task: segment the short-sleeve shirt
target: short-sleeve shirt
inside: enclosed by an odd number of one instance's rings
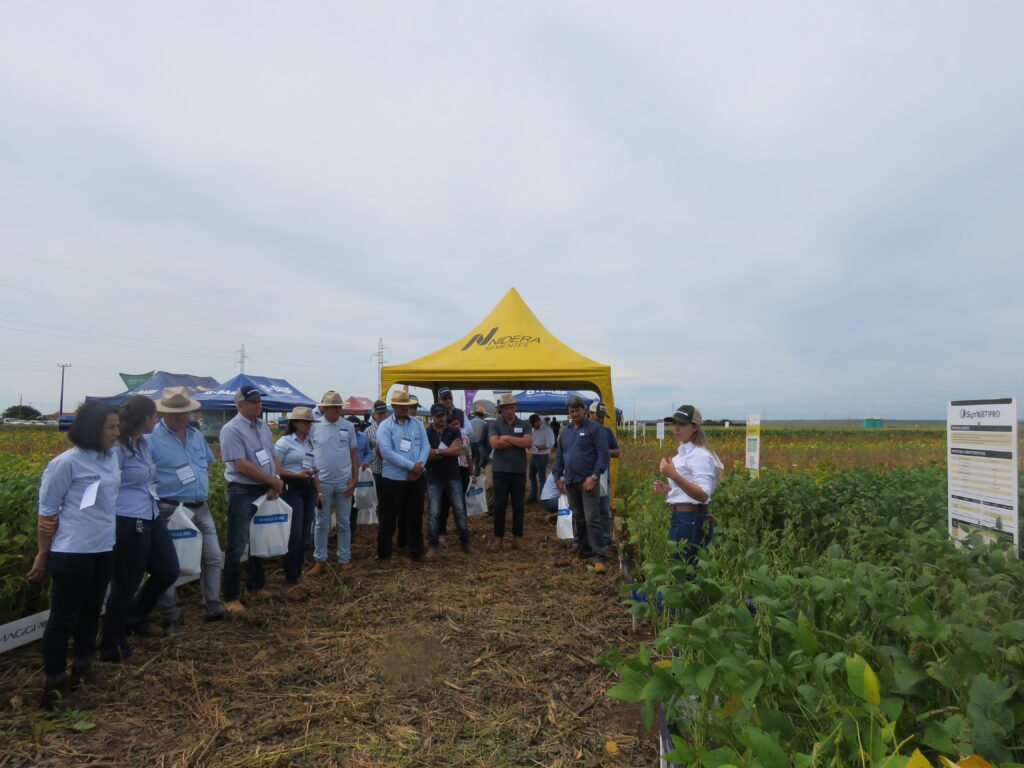
[[[494,472],[526,473],[528,464],[527,450],[522,448],[510,448],[502,450],[494,450],[491,459]],[[496,419],[488,423],[488,438],[507,435],[512,437],[521,438],[532,434],[532,429],[528,422],[517,417],[510,425],[501,415]]]
[[[298,473],[306,472],[315,468],[314,455],[311,443],[308,437],[300,441],[296,433],[280,437],[275,444],[275,453],[280,463],[280,470]]]
[[[458,456],[453,456],[428,460],[426,467],[426,472],[429,479],[442,480],[460,479]],[[443,442],[445,447],[450,447],[457,440],[462,438],[461,431],[453,427],[446,427],[441,434],[432,428],[427,428],[427,437],[431,448],[440,448]]]
[[[157,494],[160,498],[188,502],[207,501],[209,493],[208,465],[216,459],[199,429],[190,425],[186,427],[184,444],[161,420],[147,438],[148,447],[156,467]]]
[[[156,467],[150,455],[146,436],[142,436],[136,451],[119,442],[114,446],[114,454],[121,471],[121,484],[116,503],[116,516],[146,520],[154,520],[160,515],[156,502]]]
[[[264,472],[272,476],[276,474],[276,468],[274,462],[274,446],[270,429],[262,419],[251,422],[239,413],[233,418],[225,423],[220,432],[221,457],[225,464],[224,476],[226,481],[250,485],[261,484],[235,470],[232,462],[241,459],[245,459],[259,468]]]
[[[43,472],[39,492],[39,515],[45,517],[59,516],[59,526],[51,545],[51,551],[65,553],[92,553],[112,551],[115,541],[115,510],[121,482],[119,465],[112,451],[100,452],[74,447],[52,459]]]
[[[352,478],[352,451],[357,449],[357,435],[354,425],[346,419],[340,417],[334,424],[326,420],[313,424],[308,438],[313,447],[316,467],[319,469],[321,482],[334,483],[349,483]]]

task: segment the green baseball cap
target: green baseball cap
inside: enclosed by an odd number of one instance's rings
[[[664,423],[672,423],[684,425],[691,424],[698,426],[702,425],[702,417],[700,412],[694,405],[682,405],[670,416],[664,418]]]

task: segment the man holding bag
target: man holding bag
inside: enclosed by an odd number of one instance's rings
[[[306,573],[310,577],[322,574],[326,569],[331,512],[334,511],[337,531],[337,559],[339,572],[351,570],[351,520],[352,498],[356,487],[360,463],[357,448],[357,435],[353,424],[342,417],[343,399],[337,391],[330,390],[325,393],[319,405],[323,420],[314,424],[310,432],[315,464],[319,472],[320,492],[314,526],[314,563]]]
[[[180,504],[184,506],[202,537],[201,573],[200,578],[204,621],[216,621],[224,618],[225,612],[220,596],[222,556],[215,524],[207,504],[209,493],[208,465],[216,459],[200,430],[189,423],[189,415],[200,408],[200,403],[190,398],[187,387],[165,387],[155,407],[161,418],[148,439],[149,450],[156,467],[156,488],[159,512],[164,522],[168,522]],[[172,585],[161,596],[157,603],[165,634],[172,635],[181,632],[181,612],[177,605],[176,587]]]
[[[255,386],[244,385],[234,394],[238,415],[223,425],[220,434],[221,457],[224,462],[228,497],[228,519],[227,546],[224,558],[223,577],[224,609],[230,614],[245,611],[240,599],[240,562],[249,540],[251,522],[257,511],[255,502],[265,494],[269,500],[277,499],[283,489],[283,482],[279,475],[279,464],[275,455],[273,439],[268,426],[260,417],[262,410],[261,392]],[[253,594],[261,591],[266,583],[261,558],[250,557],[247,562],[247,590]]]

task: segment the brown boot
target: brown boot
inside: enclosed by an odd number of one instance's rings
[[[503,544],[503,537],[494,536],[488,545],[488,552],[501,552]]]
[[[336,567],[337,571],[341,573],[345,573],[351,571],[353,566],[350,562],[346,563],[338,563]]]
[[[325,562],[317,561],[305,571],[305,576],[310,577],[315,577],[323,574],[326,570]]]
[[[470,543],[468,541],[460,544],[462,552],[468,555],[472,552]]]
[[[422,557],[422,561],[427,562],[432,561],[436,559],[436,551],[433,547],[428,547],[424,553]]]

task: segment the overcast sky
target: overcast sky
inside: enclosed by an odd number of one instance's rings
[[[65,402],[122,391],[117,373],[159,369],[230,379],[240,343],[249,353],[248,373],[285,378],[307,393],[373,394],[377,371],[370,356],[381,336],[398,364],[465,335],[513,285],[555,336],[614,370],[616,401],[629,415],[661,416],[672,403],[694,402],[712,416],[941,418],[947,398],[1024,395],[1024,45],[1024,4],[1017,2],[596,3],[252,2],[32,4],[8,1],[0,5],[0,406],[24,399],[45,411],[57,408],[60,362],[70,362]]]

